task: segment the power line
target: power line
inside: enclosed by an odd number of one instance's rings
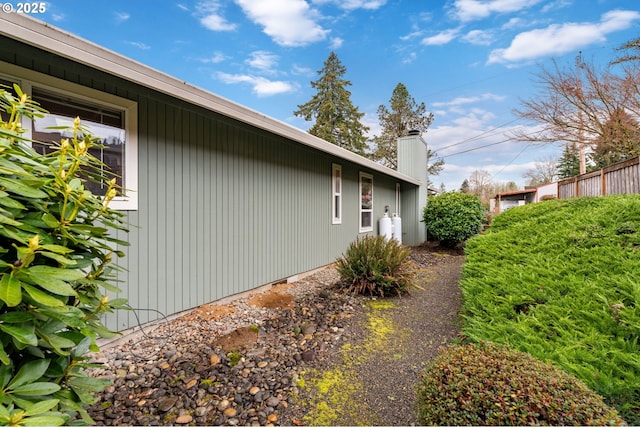
[[[496,145],[515,140],[514,138],[507,138],[507,139],[489,144],[484,145],[482,146],[469,149],[459,152],[442,156],[438,156],[438,158],[442,159],[453,156],[466,153],[469,152],[479,150],[488,147]]]
[[[437,150],[441,150],[453,147],[465,143],[474,141],[484,136],[488,137],[490,133],[495,131],[503,127],[522,119],[520,118],[515,118],[515,119],[497,126],[493,128],[479,134],[475,136],[453,144],[446,146],[437,148]]]

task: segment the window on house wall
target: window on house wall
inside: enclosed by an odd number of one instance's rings
[[[71,130],[51,129],[62,126],[72,128],[74,118],[79,116],[82,125],[89,129],[93,137],[97,138],[99,146],[92,147],[89,152],[106,166],[103,176],[107,179],[109,173],[114,175],[118,186],[124,187],[124,174],[126,134],[123,111],[85,102],[81,102],[69,97],[47,92],[37,88],[33,88],[32,96],[48,113],[43,118],[35,118],[32,133],[33,147],[39,154],[47,154],[53,151],[53,142],[58,142],[65,138],[73,137]],[[105,195],[107,188],[107,183],[99,183],[86,181],[85,187],[93,193],[101,196]]]
[[[359,184],[360,192],[360,211],[359,232],[368,232],[373,230],[373,177],[372,175],[360,172]]]
[[[17,67],[11,66],[15,75],[0,79],[0,85],[10,81],[16,83],[49,113],[42,118],[35,118],[33,122],[23,123],[23,127],[31,130],[26,136],[33,140],[33,148],[42,155],[52,151],[53,145],[59,143],[61,139],[72,136],[70,131],[50,128],[63,126],[72,127],[75,117],[80,117],[82,125],[88,128],[92,135],[99,139],[100,147],[94,147],[89,151],[106,165],[105,178],[116,177],[116,181],[125,193],[112,200],[110,207],[121,210],[137,210],[137,103],[55,78]],[[106,191],[106,185],[87,181],[85,187],[95,194],[102,196]]]
[[[332,213],[332,224],[342,224],[342,170],[341,165],[333,164],[332,167]]]

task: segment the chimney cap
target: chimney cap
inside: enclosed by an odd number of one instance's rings
[[[420,131],[416,129],[411,129],[413,130],[409,130],[408,133],[409,136],[415,136],[420,135]]]

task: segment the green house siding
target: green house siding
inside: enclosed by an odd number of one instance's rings
[[[253,289],[333,262],[359,234],[359,172],[373,175],[373,234],[377,234],[377,222],[387,204],[394,212],[398,179],[250,125],[12,40],[0,36],[0,74],[6,62],[135,101],[138,106],[138,209],[126,212],[131,232],[117,236],[130,242],[130,247],[121,248],[127,255],[117,261],[126,271],[119,273],[120,296],[127,299],[136,312],[120,311],[105,319],[108,327],[122,330],[229,296]],[[332,164],[342,165],[342,224],[332,225]],[[411,203],[414,185],[403,181],[403,206]]]
[[[182,108],[178,109],[159,100],[141,98],[139,116],[139,210],[128,214],[132,225],[127,256],[129,272],[125,294],[133,307],[154,308],[164,313],[174,313],[285,278],[333,262],[358,235],[358,174],[362,168],[265,132],[231,120]],[[331,167],[333,163],[343,164],[343,223],[332,225],[331,198]],[[385,205],[395,204],[395,180],[374,173],[374,218],[381,216]],[[130,313],[119,312],[117,328],[130,327],[134,319]],[[142,322],[153,320],[156,314],[139,312]]]

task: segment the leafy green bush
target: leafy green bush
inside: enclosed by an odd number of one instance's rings
[[[526,354],[489,343],[483,344],[450,347],[440,354],[424,372],[418,387],[418,400],[419,422],[424,425],[619,425],[624,423],[615,410],[606,405],[602,398],[577,379],[549,363],[544,363]]]
[[[407,258],[411,250],[402,246],[394,239],[387,239],[383,236],[367,236],[352,243],[348,246],[345,254],[336,261],[337,269],[340,275],[342,286],[356,294],[365,294],[383,296],[398,295],[408,292],[408,288],[412,283],[413,273]]]
[[[630,425],[640,425],[640,195],[615,196],[551,200],[510,209],[496,217],[488,231],[468,241],[461,285],[463,296],[463,332],[472,341],[489,341],[503,343],[540,359],[550,361],[580,379],[606,399]]]
[[[453,247],[479,233],[482,229],[485,212],[481,202],[475,195],[457,192],[447,192],[435,196],[429,199],[427,205],[423,211],[423,219],[426,225],[428,233],[436,238],[442,246]]]
[[[0,401],[0,425],[59,425],[70,422],[81,422],[75,419],[78,413],[87,424],[93,422],[82,406],[94,402],[93,394],[103,389],[108,382],[86,375],[87,351],[97,351],[96,338],[113,335],[100,321],[101,315],[123,305],[125,300],[110,300],[101,290],[117,292],[117,288],[107,284],[115,267],[111,263],[113,254],[124,255],[111,246],[127,244],[110,237],[109,229],[126,231],[119,213],[108,208],[108,203],[117,193],[114,179],[110,181],[105,197],[97,197],[84,188],[85,179],[101,179],[103,165],[87,152],[96,142],[76,118],[72,138],[62,140],[52,155],[40,156],[28,145],[20,125],[23,115],[29,118],[41,116],[43,111],[14,85],[15,95],[0,88],[0,243]]]

